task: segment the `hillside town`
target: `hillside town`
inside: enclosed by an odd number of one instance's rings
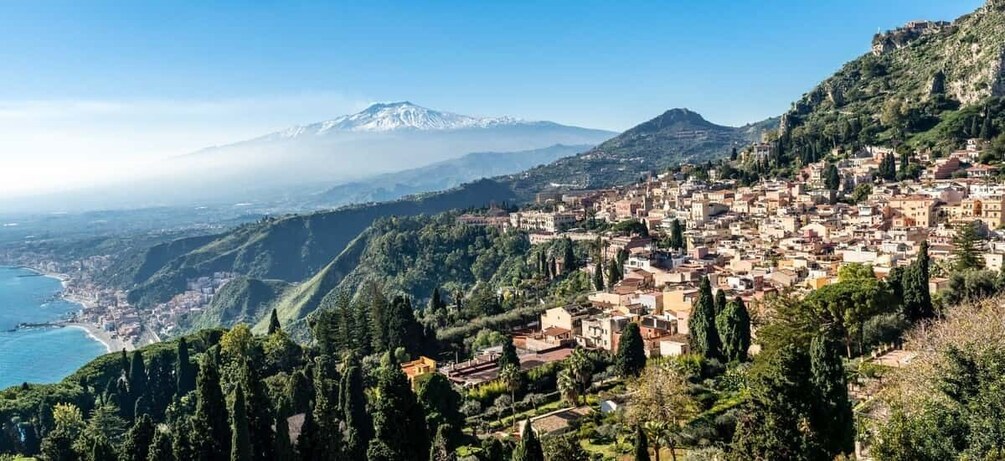
[[[736,181],[716,179],[716,170],[709,171],[708,180],[695,180],[691,166],[652,177],[628,187],[590,191],[541,193],[530,208],[510,213],[497,208],[458,217],[465,224],[528,232],[532,245],[559,239],[601,243],[601,261],[588,261],[582,269],[592,274],[600,268],[605,285],[588,296],[589,304],[550,307],[530,329],[514,332],[514,344],[522,351],[521,364],[565,359],[575,346],[617,352],[621,329],[631,322],[639,325],[647,357],[689,354],[688,321],[703,278],[708,277],[715,292],[724,291],[730,300],[739,296],[754,313],[763,299],[774,294],[804,294],[837,281],[840,267],[851,264],[866,265],[882,280],[895,268],[908,266],[916,257],[923,242],[927,242],[933,268],[928,290],[933,294],[948,287],[949,264],[954,253],[954,236],[962,225],[972,226],[983,237],[977,248],[984,269],[1000,273],[1005,257],[1005,185],[995,179],[994,167],[978,162],[987,144],[970,139],[965,148],[942,158],[931,158],[928,152],[915,153],[911,162],[927,166],[919,179],[885,183],[876,176],[893,154],[891,149],[871,147],[832,164],[823,161],[801,168],[798,179],[741,186]],[[481,358],[440,368],[455,383],[472,386],[495,377],[491,363],[499,350],[488,349]],[[646,232],[589,231],[582,223],[622,223],[641,222]],[[770,157],[771,145],[758,143],[739,155],[749,158]],[[840,181],[836,188],[827,188],[828,166],[834,165]],[[613,260],[621,271],[613,282],[607,270]],[[678,227],[684,242],[673,243],[674,228]]]

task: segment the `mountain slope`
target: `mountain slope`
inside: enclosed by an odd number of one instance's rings
[[[556,145],[547,148],[515,152],[482,152],[469,154],[457,159],[453,159],[414,169],[382,175],[336,186],[324,192],[316,201],[331,206],[335,206],[352,203],[361,203],[394,200],[407,195],[450,189],[464,183],[482,178],[512,174],[536,166],[550,163],[558,159],[589,150],[591,145]]]
[[[648,172],[661,171],[669,167],[689,162],[701,162],[728,156],[733,148],[741,148],[760,139],[761,135],[770,127],[778,126],[775,118],[741,127],[732,127],[717,125],[706,120],[700,115],[687,109],[671,109],[655,118],[636,126],[584,153],[514,175],[509,178],[518,194],[527,198],[534,192],[551,187],[584,188],[597,188],[634,181]]]
[[[780,124],[783,146],[789,155],[798,155],[809,160],[821,157],[830,148],[908,142],[918,147],[932,147],[943,153],[954,148],[962,140],[980,135],[978,128],[983,124],[984,107],[1005,96],[1005,7],[1000,1],[992,0],[977,10],[950,23],[919,21],[874,37],[872,51],[846,64],[837,72],[801,97],[783,117]]]

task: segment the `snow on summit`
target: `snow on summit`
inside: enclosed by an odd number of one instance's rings
[[[357,113],[338,117],[334,119],[308,125],[293,127],[281,133],[282,137],[294,137],[311,134],[324,134],[330,132],[382,132],[400,130],[448,130],[522,124],[526,122],[511,117],[489,118],[474,117],[434,110],[406,102],[376,103]]]

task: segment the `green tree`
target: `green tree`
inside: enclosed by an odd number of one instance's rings
[[[714,300],[709,279],[706,275],[702,280],[698,298],[694,305],[689,324],[691,348],[694,352],[702,354],[711,359],[721,358],[721,344],[715,323],[715,313]]]
[[[270,315],[270,320],[267,332],[270,335],[282,331],[281,323],[279,321],[277,309],[273,308]]]
[[[404,374],[396,363],[390,362],[378,371],[376,392],[377,398],[374,403],[373,419],[374,423],[374,437],[368,449],[368,459],[383,459],[402,460],[421,459],[428,456],[430,449],[429,435],[426,430],[425,415],[421,405],[417,401]]]
[[[296,455],[294,447],[290,438],[289,431],[288,412],[280,411],[275,414],[274,426],[276,431],[274,450],[276,461],[296,461]],[[354,459],[362,459],[360,458],[351,458]]]
[[[102,437],[95,437],[87,457],[87,461],[116,461],[118,458],[114,448],[106,438]]]
[[[716,291],[715,296],[715,315],[717,316],[721,314],[725,309],[727,305],[727,299],[726,294],[724,290],[721,289]]]
[[[226,403],[220,383],[220,378],[215,357],[212,352],[203,355],[195,389],[196,405],[194,420],[193,446],[201,459],[212,459],[219,460],[229,457],[231,449],[230,445],[231,433],[228,421],[228,412]]]
[[[514,450],[512,456],[512,461],[544,461],[543,449],[540,443],[529,419],[528,418],[525,422],[520,441]]]
[[[829,164],[826,168],[824,173],[824,177],[825,187],[829,190],[833,191],[837,191],[841,184],[841,180],[840,175],[837,168],[834,164]]]
[[[450,438],[447,434],[455,430],[445,425],[437,428],[429,456],[429,461],[456,461],[457,457],[454,451],[454,446]]]
[[[670,246],[672,249],[680,251],[686,249],[686,242],[683,233],[683,227],[679,219],[674,219],[671,224],[670,241]]]
[[[762,368],[755,368],[749,379],[750,399],[739,416],[732,444],[731,460],[812,460],[825,459],[814,440],[814,434],[809,423],[813,392],[810,382],[809,357],[794,344],[788,344],[776,350],[765,352],[770,355]]]
[[[172,448],[172,441],[170,433],[164,430],[155,430],[155,432],[150,446],[148,450],[148,456],[146,461],[173,461],[175,460]]]
[[[456,446],[462,436],[461,431],[465,424],[464,417],[459,410],[463,400],[460,394],[455,391],[449,381],[443,374],[434,373],[425,376],[418,384],[417,397],[425,410],[427,426],[430,433],[435,433],[438,437],[443,436],[448,438],[447,442],[450,447]]]
[[[347,362],[347,367],[343,375],[341,386],[344,418],[346,425],[351,430],[346,442],[346,453],[352,459],[361,459],[365,456],[367,448],[373,436],[373,423],[366,407],[366,399],[362,371],[354,355],[352,355]]]
[[[751,320],[742,298],[736,297],[733,301],[729,302],[724,311],[716,318],[717,330],[721,336],[724,358],[731,362],[742,362],[747,360],[747,355],[751,342]]]
[[[132,428],[127,432],[120,454],[120,461],[147,461],[149,450],[154,438],[155,426],[150,416],[145,414],[137,417],[136,421]]]
[[[590,461],[590,456],[583,448],[575,434],[566,434],[562,435],[554,435],[543,438],[542,443],[544,458],[549,461]]]
[[[609,289],[613,288],[616,284],[616,283],[622,279],[622,273],[617,261],[612,259],[608,265],[607,283]]]
[[[960,225],[957,229],[952,241],[954,248],[954,269],[961,272],[971,269],[978,269],[983,268],[983,260],[977,247],[980,237],[977,231],[976,222],[973,222]]]
[[[497,363],[500,369],[505,367],[508,365],[520,366],[520,362],[513,340],[511,336],[507,336],[506,340],[502,345],[502,351]]]
[[[578,266],[574,251],[574,245],[570,238],[565,238],[563,245],[564,250],[563,255],[563,272],[570,273],[576,270]]]
[[[239,384],[234,392],[234,396],[230,420],[231,434],[231,450],[230,457],[231,461],[251,461],[253,457],[252,452],[252,444],[249,432],[248,418],[246,408],[246,404],[243,390],[243,386]]]
[[[849,454],[853,453],[855,430],[851,404],[849,398],[844,366],[838,343],[831,331],[826,330],[813,337],[810,348],[811,383],[815,392],[815,400],[811,413],[811,423],[818,436],[819,443],[829,459],[841,454]]]
[[[515,412],[516,393],[519,391],[523,384],[523,376],[518,366],[513,365],[506,365],[499,370],[499,378],[509,392],[512,414],[515,419]]]
[[[637,323],[632,322],[627,324],[622,330],[615,359],[615,363],[619,374],[625,378],[638,376],[645,367],[646,363],[646,358],[644,350],[644,346],[639,327]]]
[[[176,361],[175,364],[175,373],[177,381],[176,388],[176,398],[180,398],[195,389],[196,383],[196,373],[195,368],[190,360],[188,347],[186,339],[182,336],[177,343]]]
[[[904,275],[903,288],[903,296],[904,314],[909,320],[916,321],[932,318],[935,314],[931,299],[929,287],[929,268],[928,241],[923,241],[920,246],[919,252],[915,262],[908,268]]]

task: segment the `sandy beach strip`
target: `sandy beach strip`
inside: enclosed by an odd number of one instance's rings
[[[87,323],[73,322],[63,323],[66,327],[82,329],[93,339],[105,345],[106,349],[109,353],[119,351],[123,349],[130,351],[135,348],[132,344],[113,337],[111,332],[108,332],[96,325]]]

